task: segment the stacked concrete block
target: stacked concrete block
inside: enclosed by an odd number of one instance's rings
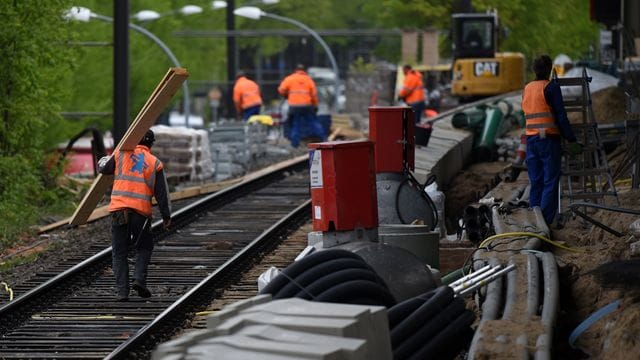
[[[213,159],[215,180],[218,181],[242,175],[250,170],[252,164],[256,158],[265,156],[266,152],[267,132],[263,124],[248,124],[240,122],[229,122],[225,123],[216,124],[209,130],[210,146],[210,151]]]
[[[164,163],[166,179],[184,179],[194,181],[201,181],[211,178],[213,174],[213,165],[209,146],[208,133],[205,131],[182,127],[171,127],[162,125],[158,125],[151,128],[154,131],[156,140],[153,147],[152,152]]]
[[[181,359],[207,359],[214,355],[216,359],[324,359],[342,359],[346,360],[367,359],[392,359],[392,354],[386,308],[377,306],[354,305],[312,302],[298,298],[271,300],[270,295],[261,295],[250,299],[230,305],[207,319],[207,329],[191,332],[179,338],[162,344],[154,351],[153,359],[158,360]]]

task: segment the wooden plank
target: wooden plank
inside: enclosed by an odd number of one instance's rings
[[[186,69],[180,68],[170,68],[136,117],[119,143],[114,150],[133,150],[147,130],[153,125],[160,114],[188,76]],[[113,182],[113,176],[106,176],[99,174],[94,181],[89,191],[85,196],[76,210],[69,223],[71,225],[77,225],[84,224]]]

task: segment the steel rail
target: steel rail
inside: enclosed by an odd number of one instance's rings
[[[81,285],[72,285],[84,277],[88,278],[95,277],[96,269],[108,266],[111,258],[111,246],[68,269],[11,301],[0,308],[0,316],[3,320],[0,324],[0,337],[17,324],[24,321],[34,313],[59,300],[65,295],[59,290],[63,288],[68,292],[70,288],[76,288]],[[184,225],[195,220],[191,215],[194,211],[203,211],[229,202],[281,173],[306,166],[306,157],[300,157],[295,162],[290,162],[285,166],[275,168],[270,172],[251,178],[212,194],[196,202],[177,211],[173,216],[173,224],[178,225]],[[162,226],[162,220],[153,223],[152,231],[160,230]],[[171,231],[160,233],[154,236],[154,242],[172,232]]]
[[[261,234],[243,249],[218,268],[159,315],[150,323],[144,327],[104,358],[105,360],[130,358],[137,349],[149,349],[151,345],[155,346],[161,342],[159,334],[169,336],[168,330],[172,324],[187,319],[186,312],[198,306],[206,305],[214,298],[207,295],[220,286],[244,263],[250,262],[257,252],[261,249],[275,245],[274,241],[292,224],[310,218],[311,210],[311,200],[309,199]]]

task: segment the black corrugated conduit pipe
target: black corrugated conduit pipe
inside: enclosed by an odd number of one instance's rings
[[[407,318],[402,321],[391,330],[391,342],[394,349],[405,339],[418,330],[426,322],[443,309],[453,300],[454,292],[452,288],[448,286],[443,286],[434,290],[434,295],[426,301]]]
[[[309,300],[339,283],[352,280],[366,280],[384,285],[383,284],[378,276],[368,269],[354,268],[349,268],[340,270],[317,279],[303,289],[299,290],[294,296],[300,298]]]
[[[273,295],[277,293],[281,288],[285,286],[293,279],[308,269],[313,267],[318,264],[338,258],[349,258],[362,260],[360,256],[350,251],[339,249],[329,249],[321,251],[314,252],[293,263],[283,270],[281,274],[275,277],[260,293],[264,294],[268,293]]]
[[[312,253],[293,263],[285,269],[262,290],[261,294],[270,293],[275,300],[297,296],[315,301],[370,305],[390,307],[396,304],[395,299],[384,282],[370,266],[358,255],[349,251],[340,249],[330,249]]]
[[[473,333],[470,333],[469,330],[475,319],[474,313],[469,310],[464,310],[455,320],[450,323],[424,346],[409,358],[411,360],[434,359],[453,359],[468,343]]]
[[[389,326],[390,328],[394,328],[403,320],[408,317],[435,294],[435,291],[430,291],[415,297],[411,298],[397,304],[388,310]]]
[[[431,339],[437,334],[444,330],[450,324],[465,310],[464,301],[461,297],[451,298],[451,301],[443,307],[436,308],[432,317],[423,322],[415,325],[419,327],[413,332],[412,332],[398,344],[392,344],[393,348],[393,355],[395,360],[407,359],[417,352]]]
[[[387,288],[375,282],[364,280],[350,280],[336,285],[323,292],[313,300],[323,302],[331,302],[352,304],[371,305],[384,306],[388,308],[396,304],[395,300]]]
[[[295,280],[288,283],[273,295],[273,299],[281,299],[293,297],[302,289],[307,290],[306,287],[317,280],[322,278],[327,275],[334,273],[341,270],[350,269],[361,269],[370,271],[369,266],[362,260],[347,258],[337,258],[318,264],[308,269],[294,278]]]

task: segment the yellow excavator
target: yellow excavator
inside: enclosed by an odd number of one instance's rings
[[[510,52],[497,53],[499,36],[498,16],[496,10],[485,13],[457,13],[452,15],[452,33],[453,55],[451,93],[464,101],[469,101],[521,89],[524,85],[525,73],[524,55],[520,53]]]

